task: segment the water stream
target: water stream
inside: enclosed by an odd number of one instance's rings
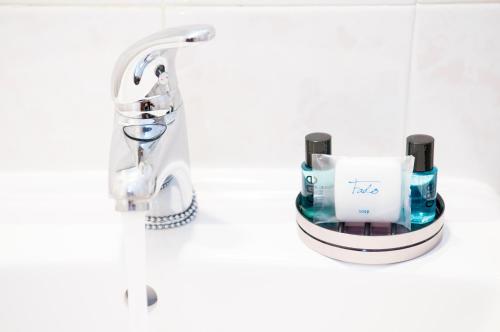
[[[147,332],[147,304],[146,281],[146,254],[145,237],[144,212],[126,212],[122,214],[124,251],[128,290],[128,297],[129,319],[130,317],[129,328],[129,332]]]

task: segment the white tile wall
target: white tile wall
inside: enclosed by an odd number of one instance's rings
[[[413,74],[411,108],[409,116],[409,132],[429,132],[436,137],[436,162],[442,171],[451,175],[472,177],[500,185],[500,5],[461,5],[419,6],[417,19],[414,68]]]
[[[166,7],[158,0],[139,3],[135,0],[75,1],[41,0],[21,1],[42,6],[2,5],[0,0],[0,92],[2,120],[0,124],[0,136],[5,143],[0,159],[0,170],[106,168],[112,117],[112,106],[109,94],[109,77],[117,56],[130,43],[162,27],[193,23],[209,23],[216,26],[218,35],[214,41],[198,47],[181,50],[178,55],[178,75],[186,106],[193,164],[198,167],[239,166],[293,166],[303,159],[303,135],[312,130],[328,130],[334,135],[334,151],[339,154],[393,154],[402,151],[405,132],[427,132],[436,136],[436,161],[443,172],[454,175],[468,175],[485,180],[491,175],[500,185],[500,150],[494,148],[500,137],[500,71],[497,61],[500,57],[500,4],[483,4],[417,5],[417,21],[413,57],[410,110],[405,120],[405,96],[411,45],[411,30],[414,8],[396,0],[389,6],[363,6],[383,2],[353,2],[354,6],[336,6],[341,0],[317,0],[313,6],[285,6],[305,4],[295,0],[268,3],[235,0],[230,3],[252,6],[219,6],[224,0],[165,1]]]
[[[216,25],[218,35],[213,42],[197,49],[182,50],[178,55],[179,77],[184,96],[188,119],[193,162],[198,165],[211,166],[231,165],[238,166],[288,166],[300,163],[303,158],[303,136],[314,129],[331,132],[334,137],[334,152],[340,154],[396,154],[402,151],[403,122],[413,8],[409,6],[394,7],[371,7],[241,8],[233,7],[201,8],[189,7],[166,10],[166,25],[206,22]]]
[[[109,5],[159,5],[164,4],[168,5],[189,6],[193,5],[196,6],[202,5],[207,6],[232,6],[236,5],[255,6],[278,6],[283,5],[287,6],[292,5],[304,6],[327,5],[391,5],[414,4],[417,0],[0,0],[0,4],[19,4],[42,5],[67,5],[71,6],[78,5],[92,5],[96,6]]]
[[[305,6],[328,5],[345,5],[349,6],[356,5],[411,5],[415,3],[441,4],[444,3],[499,3],[500,0],[0,0],[0,4],[15,5],[49,5],[76,6],[85,5],[97,6],[118,5],[136,5],[145,6],[158,5],[193,6],[232,6],[236,5],[253,6]]]
[[[49,6],[111,6],[109,5],[118,6],[126,6],[130,5],[147,6],[158,6],[162,5],[164,0],[0,0],[0,4],[9,5],[26,5]]]
[[[238,5],[249,6],[302,6],[335,5],[349,6],[370,5],[412,5],[416,3],[436,4],[449,3],[500,3],[500,0],[0,0],[0,4],[13,5],[40,5],[83,6],[135,5],[144,6],[159,6],[163,5],[174,6],[232,6]]]
[[[345,5],[349,6],[368,5],[412,5],[416,3],[439,4],[444,3],[500,3],[500,0],[0,0],[0,4],[15,5],[51,5],[74,6],[88,5],[92,6],[125,5],[156,6],[164,5],[175,6],[233,6],[237,5],[252,6],[306,6],[329,5]]]
[[[165,0],[165,3],[169,5],[188,6],[194,5],[195,6],[232,6],[236,5],[255,6],[317,6],[336,5],[349,6],[370,5],[368,6],[377,5],[412,5],[416,3],[416,0]]]
[[[492,3],[500,3],[500,0],[417,0],[417,3],[422,4],[471,4]]]
[[[0,6],[0,38],[1,42],[0,63],[0,94],[2,119],[0,125],[0,135],[4,144],[0,158],[1,169],[17,170],[22,169],[55,169],[106,168],[110,137],[113,110],[110,95],[110,77],[114,62],[123,49],[142,36],[161,28],[161,12],[154,9],[134,7],[128,8],[19,7]]]

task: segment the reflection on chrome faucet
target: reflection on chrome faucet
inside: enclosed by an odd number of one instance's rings
[[[184,108],[177,84],[175,69],[175,57],[177,48],[198,42],[207,41],[214,37],[215,31],[211,26],[197,25],[163,30],[144,39],[133,45],[122,54],[116,63],[112,79],[112,92],[115,104],[115,117],[110,155],[109,182],[110,195],[115,199],[117,211],[147,211],[147,229],[163,229],[182,225],[192,220],[196,214],[196,203],[189,170],[189,156]]]

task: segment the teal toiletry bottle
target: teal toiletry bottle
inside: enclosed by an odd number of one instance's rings
[[[434,147],[434,137],[427,135],[412,135],[407,137],[407,155],[412,155],[415,159],[414,168],[411,180],[411,194],[410,198],[411,204],[411,223],[421,225],[434,221],[436,209],[437,183],[437,168],[433,165]]]
[[[305,136],[305,161],[301,164],[302,172],[301,208],[301,211],[304,216],[312,220],[314,216],[314,187],[318,179],[312,168],[312,154],[331,154],[331,136],[327,133],[317,133],[311,133]]]

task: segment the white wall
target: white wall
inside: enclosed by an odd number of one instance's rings
[[[436,136],[436,162],[444,174],[468,176],[500,184],[500,48],[500,3],[483,2],[439,4],[428,0],[416,4],[411,0],[255,0],[147,0],[76,0],[24,0],[16,2],[0,0],[0,137],[4,143],[0,161],[0,171],[106,169],[112,121],[112,104],[110,98],[110,74],[117,56],[132,42],[163,27],[194,23],[209,23],[217,28],[217,38],[209,43],[180,51],[178,55],[178,74],[186,108],[193,167],[295,167],[303,158],[303,137],[308,131],[325,130],[333,133],[335,154],[397,154],[403,150],[405,133],[424,132]],[[409,107],[406,98],[407,86],[410,90]],[[410,58],[413,63],[409,82]],[[415,33],[411,29],[416,16]]]

